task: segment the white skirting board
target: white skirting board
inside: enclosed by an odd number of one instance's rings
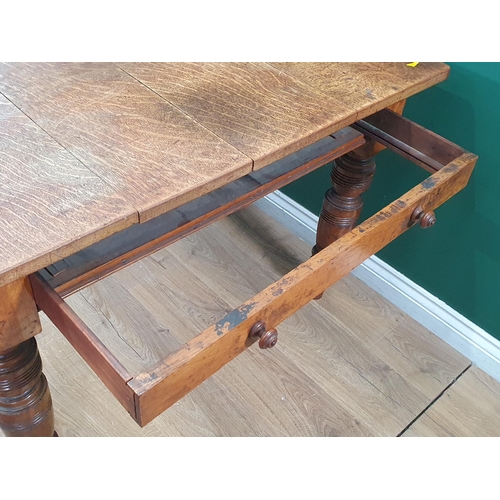
[[[468,358],[480,368],[500,382],[500,342],[485,331],[418,285],[374,255],[351,272],[354,275],[451,346]],[[318,217],[279,191],[276,191],[255,203],[258,207],[278,221],[292,232],[312,246],[314,245]]]

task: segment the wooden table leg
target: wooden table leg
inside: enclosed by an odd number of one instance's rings
[[[375,170],[375,162],[373,157],[363,157],[355,150],[341,157],[334,161],[331,174],[332,186],[326,193],[319,220],[316,240],[316,244],[313,248],[313,255],[333,242],[352,229],[356,224],[360,215],[363,204],[361,196],[370,186]]]
[[[355,227],[361,213],[363,204],[362,195],[370,187],[376,167],[374,157],[376,153],[374,142],[368,141],[365,145],[339,158],[333,162],[331,175],[332,187],[326,193],[318,223],[316,238],[316,244],[311,251],[313,256]],[[322,294],[315,298],[322,298]]]
[[[370,187],[375,170],[375,164],[374,157],[386,147],[372,140],[367,137],[367,142],[362,146],[350,152],[334,161],[331,174],[332,188],[327,191],[318,223],[316,243],[312,250],[312,256],[327,246],[355,227],[361,213],[363,204],[362,195]],[[387,108],[398,114],[402,114],[406,102],[406,98],[391,105]]]
[[[54,419],[52,402],[47,381],[42,372],[42,364],[35,338],[32,338],[0,354],[0,427],[6,436],[12,437],[23,436],[54,436]]]
[[[34,336],[41,331],[41,327],[29,280],[25,278],[0,288],[0,427],[6,436],[54,436],[54,420],[52,402],[46,378],[42,372],[42,363]]]

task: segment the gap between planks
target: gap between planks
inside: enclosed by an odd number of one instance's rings
[[[464,370],[443,389],[429,404],[426,408],[424,408],[405,428],[395,437],[402,437],[406,431],[412,427],[435,403],[437,403],[446,392],[472,367],[472,363],[470,363]]]
[[[248,158],[251,162],[251,171],[254,172],[254,167],[255,163],[254,159],[249,156],[245,153],[239,148],[234,145],[230,144],[229,142],[214,131],[208,128],[191,114],[188,113],[156,91],[115,63],[113,65],[143,86],[150,91],[178,110],[180,112],[186,115],[200,126],[209,132],[213,134],[226,143],[230,145],[236,149],[242,154]]]
[[[33,119],[25,112],[13,101],[5,94],[1,91],[0,94],[16,108],[38,128],[41,130],[56,143],[73,158],[85,168],[91,172],[97,177],[112,190],[116,194],[120,194],[117,192],[115,192],[115,188],[100,175],[97,171],[86,164],[79,158],[76,156],[74,154],[43,127],[39,123]],[[131,205],[132,211],[135,212],[135,217],[136,223],[140,223],[140,214],[138,209],[136,209],[134,205]]]

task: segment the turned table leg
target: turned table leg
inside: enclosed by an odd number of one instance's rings
[[[32,338],[0,354],[0,427],[6,436],[54,436],[54,419],[52,402],[46,378],[42,372],[42,364],[35,338]]]
[[[374,157],[386,147],[366,137],[366,144],[346,154],[334,161],[331,174],[332,187],[326,193],[318,223],[316,243],[312,250],[312,255],[314,255],[355,227],[361,213],[363,202],[361,195],[370,188],[375,169]],[[402,114],[406,102],[406,98],[391,105],[387,108],[398,114]]]
[[[349,231],[355,226],[360,216],[363,204],[362,195],[370,187],[376,166],[374,159],[374,144],[369,141],[365,145],[340,157],[333,162],[331,174],[332,187],[326,193],[318,223],[316,238],[316,244],[311,251],[313,256]],[[322,298],[322,294],[315,298]]]
[[[42,330],[28,278],[24,278],[0,288],[0,427],[6,436],[54,436],[54,420],[52,402],[46,378],[42,372],[42,363],[34,336]]]
[[[316,244],[313,248],[313,255],[333,242],[352,229],[356,224],[359,218],[363,204],[361,196],[370,186],[375,170],[375,162],[373,157],[362,158],[354,151],[341,157],[334,161],[331,174],[332,187],[326,193],[319,220],[316,240]]]

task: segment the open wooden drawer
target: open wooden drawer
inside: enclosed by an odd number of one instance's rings
[[[423,217],[466,186],[476,161],[476,156],[388,110],[384,110],[297,153],[152,221],[132,227],[90,247],[30,277],[36,302],[137,422],[144,426],[255,342],[264,347],[271,347],[275,339],[273,329],[283,321],[357,266],[415,224],[433,223]],[[312,170],[362,145],[366,135],[408,158],[433,174],[407,193],[237,308],[146,371],[133,376],[77,315],[63,299],[69,295],[144,257],[273,191]]]

